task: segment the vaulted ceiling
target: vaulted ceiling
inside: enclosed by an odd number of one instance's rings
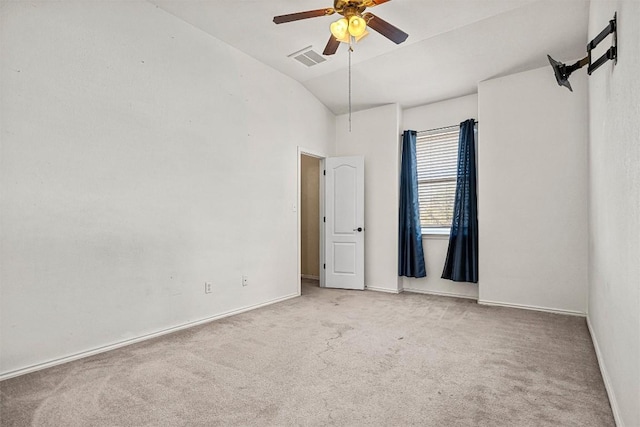
[[[410,38],[398,46],[374,31],[354,47],[352,55],[352,98],[354,111],[390,103],[399,103],[404,108],[438,101],[477,92],[477,82],[548,65],[546,53],[562,61],[568,62],[584,56],[586,49],[589,1],[585,0],[393,0],[371,9],[376,15],[407,32]],[[149,0],[154,4],[177,17],[300,82],[335,114],[342,114],[348,110],[348,49],[344,45],[324,62],[308,67],[287,56],[309,46],[321,54],[330,35],[329,25],[337,19],[337,15],[308,19],[277,25],[271,21],[275,15],[332,7],[332,0]],[[554,78],[550,67],[550,79]]]

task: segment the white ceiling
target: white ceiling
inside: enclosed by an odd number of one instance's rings
[[[352,55],[352,99],[354,111],[390,103],[398,103],[405,108],[474,93],[480,81],[548,65],[546,53],[565,63],[585,56],[586,50],[589,0],[394,0],[368,10],[408,33],[410,38],[398,46],[371,29],[370,35],[355,46]],[[310,68],[287,56],[308,46],[321,53],[330,36],[329,24],[337,19],[335,15],[309,19],[277,25],[272,22],[273,16],[333,6],[331,0],[150,0],[153,4],[300,82],[336,115],[348,111],[348,50],[344,44],[326,61]],[[549,67],[549,78],[554,79],[553,73]]]

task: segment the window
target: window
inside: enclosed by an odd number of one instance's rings
[[[457,177],[457,163],[459,136],[459,125],[435,130],[418,133],[416,146],[418,186],[421,226],[423,234],[448,234],[452,223]]]

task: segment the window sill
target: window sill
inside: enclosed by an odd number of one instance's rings
[[[450,233],[450,229],[448,228],[444,228],[442,229],[423,229],[422,232],[422,238],[431,239],[449,239]]]

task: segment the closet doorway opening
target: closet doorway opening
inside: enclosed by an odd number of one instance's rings
[[[299,267],[299,291],[301,295],[311,287],[322,287],[324,278],[323,265],[323,204],[324,184],[323,180],[324,160],[323,156],[299,148],[298,153],[298,185],[299,191],[298,198],[299,216],[298,221],[299,239],[298,243]]]

